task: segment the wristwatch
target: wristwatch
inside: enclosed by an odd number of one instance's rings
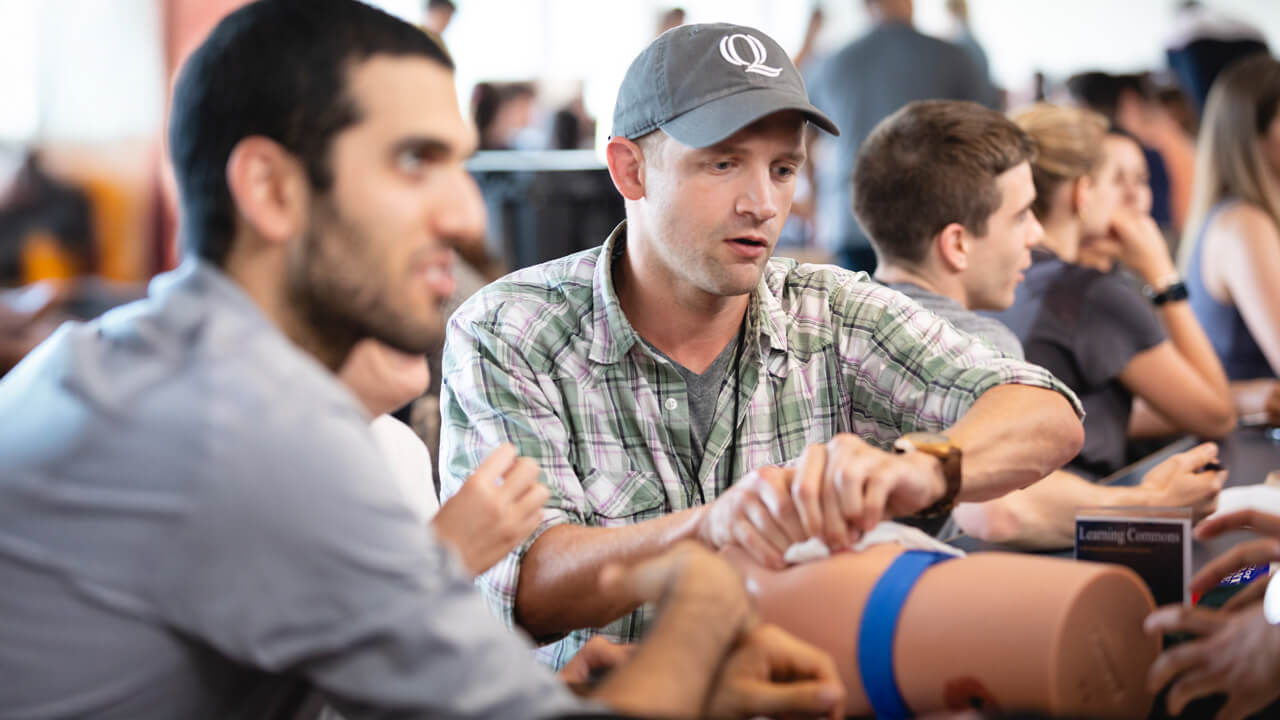
[[[942,497],[932,504],[919,512],[917,516],[925,518],[934,518],[948,515],[956,504],[957,497],[962,485],[962,450],[944,434],[928,432],[911,432],[900,436],[893,444],[893,449],[899,453],[907,453],[917,451],[936,457],[941,461],[945,485],[945,491]]]
[[[1161,306],[1170,302],[1185,300],[1190,296],[1185,283],[1180,279],[1175,278],[1172,282],[1164,285],[1163,289],[1158,291],[1150,285],[1144,285],[1142,292],[1155,306]]]

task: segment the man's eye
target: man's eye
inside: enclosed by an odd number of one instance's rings
[[[724,160],[713,163],[713,167],[717,170],[723,171],[731,169],[732,165],[732,161]]]
[[[399,170],[406,173],[416,173],[421,171],[424,165],[424,161],[420,154],[414,151],[406,150],[397,154],[396,163]]]
[[[776,169],[778,175],[784,178],[788,178],[795,175],[795,169],[787,166],[781,166]]]

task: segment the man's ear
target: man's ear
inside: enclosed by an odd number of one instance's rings
[[[968,267],[968,256],[971,250],[971,244],[974,239],[960,223],[953,222],[945,226],[934,238],[934,243],[943,266],[947,270],[955,272],[965,271]]]
[[[606,156],[609,172],[614,185],[623,197],[628,200],[639,200],[645,196],[645,160],[643,150],[634,142],[628,139],[616,136],[610,139],[606,147]]]
[[[239,216],[259,236],[269,243],[283,243],[297,236],[305,226],[308,217],[309,187],[305,171],[298,160],[273,140],[260,136],[252,136],[243,139],[232,149],[226,168],[226,177],[229,190]]]

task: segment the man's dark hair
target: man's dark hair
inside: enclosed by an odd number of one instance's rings
[[[170,151],[180,195],[185,249],[222,267],[227,259],[235,229],[236,211],[226,180],[226,166],[233,147],[247,136],[269,137],[300,159],[315,190],[325,192],[332,186],[329,149],[336,134],[361,120],[361,110],[347,92],[348,70],[374,55],[421,56],[452,70],[453,64],[446,51],[421,30],[356,0],[258,0],[235,11],[222,20],[184,64],[174,91],[169,131]]]
[[[912,102],[878,124],[859,150],[853,177],[853,210],[881,260],[892,259],[914,264],[925,260],[932,239],[949,224],[958,222],[976,236],[985,235],[988,218],[999,208],[1002,199],[996,184],[996,177],[1035,156],[1035,145],[1031,137],[999,113],[972,102],[931,100]]]
[[[441,10],[447,10],[451,12],[456,11],[456,4],[450,0],[428,0],[425,4],[425,9],[428,11]]]
[[[1067,79],[1065,85],[1069,95],[1078,103],[1104,116],[1111,122],[1115,123],[1120,97],[1124,92],[1129,91],[1142,98],[1150,98],[1153,94],[1152,84],[1148,76],[1141,74],[1131,74],[1115,75],[1103,72],[1092,71],[1075,74]]]

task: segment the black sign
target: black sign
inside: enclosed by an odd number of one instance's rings
[[[1190,568],[1190,521],[1182,518],[1167,519],[1076,516],[1075,557],[1080,560],[1120,564],[1133,569],[1148,585],[1158,605],[1189,602],[1188,587]]]

